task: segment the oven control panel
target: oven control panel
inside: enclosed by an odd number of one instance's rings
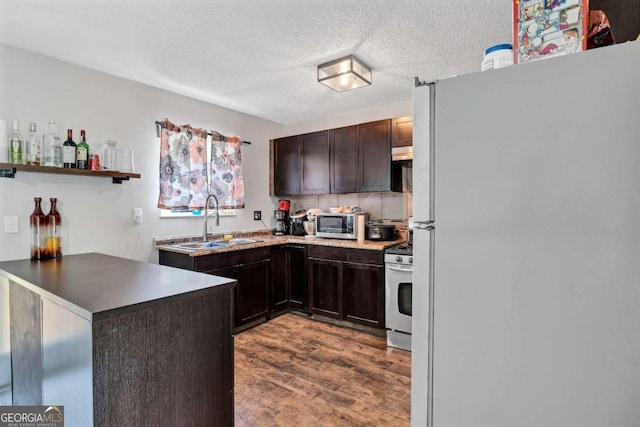
[[[385,263],[397,264],[411,266],[413,262],[413,257],[410,255],[387,254],[386,254],[385,255],[384,259]]]

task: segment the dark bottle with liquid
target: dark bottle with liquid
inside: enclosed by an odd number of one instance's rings
[[[63,166],[65,168],[76,168],[76,151],[77,147],[75,143],[72,138],[72,129],[67,129],[67,140],[63,144],[62,150]]]
[[[81,169],[88,170],[89,168],[89,147],[86,141],[86,137],[85,130],[80,130],[81,136],[80,141],[77,145],[76,152],[77,153],[76,158],[76,165],[77,169]]]
[[[62,257],[61,246],[61,217],[57,209],[57,198],[51,198],[51,209],[47,216],[47,221],[48,235],[45,242],[47,258],[58,258]]]
[[[47,217],[43,212],[41,208],[41,197],[35,197],[34,200],[35,204],[35,208],[30,217],[31,245],[31,260],[39,260],[46,259],[46,247],[45,243],[47,235]]]

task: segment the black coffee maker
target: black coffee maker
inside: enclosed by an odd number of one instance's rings
[[[290,228],[289,223],[290,225],[289,210],[274,210],[275,221],[275,230],[274,235],[283,235],[290,234]]]

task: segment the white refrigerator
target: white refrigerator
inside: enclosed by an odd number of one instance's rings
[[[415,223],[412,337],[412,427],[640,426],[640,41],[620,45],[419,85],[414,88],[414,131],[413,194]]]

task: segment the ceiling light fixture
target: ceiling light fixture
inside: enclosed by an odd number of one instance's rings
[[[370,85],[372,80],[372,73],[370,68],[355,56],[352,55],[322,64],[318,66],[318,81],[338,92],[343,92],[348,90]]]

